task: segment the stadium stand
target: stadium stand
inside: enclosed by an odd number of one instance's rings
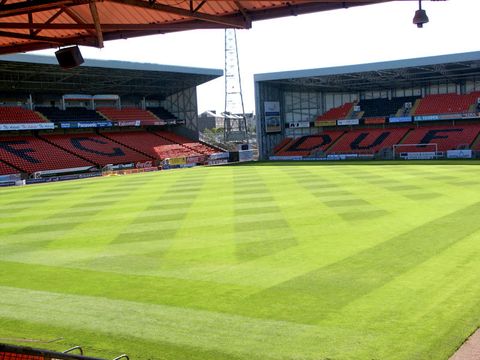
[[[56,107],[36,107],[36,110],[42,114],[48,119],[53,122],[83,121],[104,121],[107,120],[94,110],[90,110],[82,107],[69,107],[64,110],[62,110]]]
[[[74,155],[55,146],[46,142],[39,138],[28,136],[16,136],[12,137],[0,137],[0,160],[9,163],[27,173],[31,173],[46,170],[55,170],[79,167],[94,166],[91,162]]]
[[[118,109],[111,107],[98,107],[97,110],[100,113],[106,118],[113,121],[134,121],[139,120],[156,121],[160,120],[156,116],[149,111],[136,108],[128,108]]]
[[[56,135],[47,135],[41,136],[44,140],[84,159],[87,159],[97,165],[104,166],[108,164],[119,164],[137,162],[143,162],[153,160],[150,157],[104,137],[100,135],[88,133],[80,134]]]
[[[156,131],[155,134],[173,143],[180,144],[187,149],[193,151],[197,154],[210,155],[219,151],[213,148],[207,145],[199,142],[195,142],[190,139],[174,133],[166,131]]]
[[[328,153],[362,153],[373,154],[385,148],[388,148],[397,143],[405,136],[409,129],[405,127],[403,128],[375,129],[357,129],[348,132],[344,135],[332,146],[328,149]]]
[[[427,144],[436,143],[439,151],[453,150],[459,148],[470,148],[479,134],[480,130],[480,124],[469,124],[471,125],[449,126],[433,126],[421,127],[411,130],[402,142],[402,144]],[[402,148],[402,151],[417,151],[425,147],[419,146],[415,146]]]
[[[354,104],[353,102],[348,102],[338,107],[332,108],[323,114],[318,116],[316,120],[317,121],[327,120],[331,120],[346,119],[351,112],[352,112]]]
[[[419,97],[417,96],[411,96],[407,97],[400,97],[389,99],[374,99],[362,100],[357,104],[359,105],[364,117],[376,117],[393,115],[397,113],[399,109],[403,107],[405,103],[409,103],[414,104]]]
[[[154,114],[154,115],[160,119],[165,120],[175,120],[178,118],[177,117],[163,107],[148,107],[147,110]]]
[[[305,136],[299,138],[291,141],[283,146],[279,150],[275,155],[280,156],[308,156],[315,152],[321,151],[325,151],[341,137],[345,132],[343,131],[329,131],[319,135]]]
[[[155,134],[143,131],[131,131],[129,132],[110,132],[101,134],[105,137],[110,140],[129,147],[139,152],[146,154],[155,159],[162,159],[198,155],[198,153],[192,151],[180,145],[170,141]]]
[[[0,162],[0,175],[15,174],[20,172],[16,169],[1,161]]]
[[[52,351],[50,350],[33,348],[25,346],[19,346],[0,343],[0,360],[103,360],[97,357],[85,356],[82,346],[75,346],[62,352]],[[129,359],[128,355],[124,354],[116,357],[115,359]],[[80,354],[73,354],[72,351],[80,352]]]
[[[36,112],[31,110],[16,106],[0,106],[0,124],[13,123],[43,123],[48,121]]]
[[[415,111],[414,115],[431,115],[436,114],[459,113],[469,112],[470,107],[473,103],[472,95],[460,95],[451,93],[449,94],[442,94],[428,95],[421,99],[418,106]]]
[[[289,148],[289,144],[295,139],[288,137],[286,138],[284,138],[279,144],[275,146],[274,150],[274,154],[277,154],[283,150]]]
[[[0,352],[0,359],[3,360],[45,360],[45,357],[41,355],[37,355],[21,354],[10,352]]]

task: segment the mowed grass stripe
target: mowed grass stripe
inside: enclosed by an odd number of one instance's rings
[[[234,216],[235,222],[236,256],[241,261],[251,261],[266,256],[271,256],[297,245],[298,243],[292,231],[288,222],[283,215],[281,209],[277,206],[273,195],[267,186],[257,172],[255,170],[249,177],[254,177],[256,181],[245,185],[242,178],[235,177],[234,182],[234,193],[235,211]],[[250,204],[252,213],[245,215],[243,204],[238,202],[237,199],[253,194]],[[271,204],[269,212],[261,212],[264,197],[268,197]],[[243,241],[246,238],[253,241]],[[250,220],[253,214],[254,220]],[[244,219],[248,216],[248,220]]]
[[[405,233],[329,266],[320,268],[263,291],[253,296],[249,300],[255,302],[268,303],[268,307],[263,310],[264,314],[282,314],[282,319],[292,321],[301,319],[306,323],[315,323],[347,304],[383,285],[396,277],[440,253],[457,242],[480,230],[480,224],[476,215],[480,212],[480,202],[479,202],[413,229]],[[316,310],[307,314],[300,312],[286,311],[300,292],[303,296],[302,307],[315,308]],[[454,225],[462,223],[461,229]],[[265,302],[266,297],[272,300]]]
[[[0,284],[21,306],[16,314],[7,299],[0,306],[0,336],[44,338],[45,333],[55,337],[64,332],[77,343],[96,344],[95,355],[111,358],[115,347],[140,360],[161,358],[222,359],[373,359],[444,359],[480,324],[478,266],[478,229],[474,219],[479,209],[477,166],[445,166],[433,161],[428,165],[326,164],[258,164],[164,172],[83,182],[47,185],[49,192],[37,195],[38,202],[27,202],[42,187],[27,187],[13,194],[0,188],[0,207],[16,198],[21,204],[2,214],[0,228],[7,232],[0,239]],[[60,307],[78,306],[83,311],[75,321],[60,319],[57,324],[50,324],[59,317],[33,313],[36,296]],[[121,308],[128,312],[123,330],[110,329]],[[178,328],[172,330],[161,319],[171,323],[178,313]],[[44,312],[54,312],[54,305],[45,304]],[[84,299],[90,308],[84,313],[80,304]],[[279,334],[270,329],[276,325],[283,329]],[[251,250],[239,256],[241,246]]]
[[[69,296],[61,294],[5,287],[1,287],[2,297],[0,301],[0,316],[18,320],[32,321],[47,324],[53,322],[59,325],[117,336],[140,336],[144,339],[153,341],[157,339],[174,344],[190,346],[257,358],[289,358],[318,359],[318,355],[323,355],[323,343],[328,337],[328,330],[312,326],[272,320],[263,320],[205,311],[159,305],[153,305],[83,296]],[[361,336],[344,328],[344,335],[360,340]],[[110,321],[100,321],[104,314],[109,314]],[[141,313],[142,321],[137,320]]]

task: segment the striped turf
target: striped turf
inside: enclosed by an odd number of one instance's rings
[[[335,164],[269,164],[195,169],[33,186],[0,190],[0,341],[22,343],[11,339],[47,340],[63,338],[53,343],[33,343],[38,347],[64,349],[81,343],[90,355],[110,358],[125,351],[133,359],[447,359],[470,333],[480,325],[480,174],[477,163],[449,163],[387,165]]]

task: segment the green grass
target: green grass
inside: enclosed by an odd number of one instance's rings
[[[480,172],[477,162],[398,163],[355,163],[261,163],[238,166],[204,168],[88,180],[0,190],[0,342],[23,344],[14,338],[40,340],[28,346],[61,350],[82,344],[87,355],[110,358],[126,352],[132,360],[161,359],[246,359],[340,360],[345,359],[447,359],[480,324]],[[62,337],[53,343],[40,342]]]

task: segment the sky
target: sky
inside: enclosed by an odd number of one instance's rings
[[[473,51],[480,51],[480,20],[480,0],[422,1],[422,8],[426,10],[430,22],[420,29],[411,23],[418,6],[418,1],[401,0],[388,3],[254,22],[250,30],[237,30],[237,38],[245,112],[254,112],[254,74],[367,63]],[[119,60],[159,64],[224,69],[224,30],[197,30],[105,42],[104,49],[81,47],[84,59]],[[199,113],[208,110],[224,111],[224,77],[200,85],[197,89],[198,107]],[[35,53],[53,55],[54,50],[44,50]]]

